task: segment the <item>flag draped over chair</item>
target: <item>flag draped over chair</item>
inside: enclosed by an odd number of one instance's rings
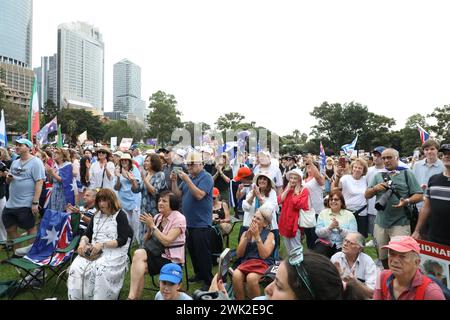
[[[73,252],[53,254],[56,249],[62,249],[66,248],[72,239],[71,218],[69,213],[47,209],[40,223],[39,229],[32,247],[28,253],[24,258],[38,265],[46,265],[57,266],[68,259],[69,259]]]

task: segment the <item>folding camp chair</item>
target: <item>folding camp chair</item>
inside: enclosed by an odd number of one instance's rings
[[[184,277],[186,285],[186,291],[190,290],[189,289],[189,278],[187,260],[187,247],[186,243],[184,247],[185,249],[185,262],[182,266],[181,264],[182,269],[184,266]],[[144,289],[152,291],[159,291],[159,283],[156,282],[155,277],[156,275],[150,275],[151,281],[152,286],[145,288]]]
[[[79,223],[79,214],[62,212],[47,209],[42,220],[34,243],[28,255],[22,258],[11,258],[5,261],[16,268],[21,278],[16,290],[12,293],[10,298],[13,299],[21,288],[29,287],[35,281],[41,281],[38,277],[42,274],[42,284],[44,285],[55,276],[59,276],[72,255],[72,250],[74,250],[78,244],[80,236],[72,237],[72,223],[76,230]],[[46,280],[46,272],[47,268],[51,272],[50,277]],[[34,258],[39,257],[39,262]],[[30,292],[37,298],[33,291]]]

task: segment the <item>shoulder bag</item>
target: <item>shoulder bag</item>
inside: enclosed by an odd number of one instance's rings
[[[419,213],[418,209],[415,203],[405,207],[404,206],[406,215],[410,221],[411,234],[415,229],[418,221]],[[404,170],[405,178],[406,183],[408,188],[408,195],[411,196],[410,192],[409,181],[407,170]]]
[[[307,211],[300,209],[298,223],[299,227],[306,228],[312,228],[316,226],[316,220],[315,211],[312,205],[311,197],[309,196],[308,195],[308,200],[309,210]],[[302,191],[303,193],[303,190],[307,188],[305,187]]]

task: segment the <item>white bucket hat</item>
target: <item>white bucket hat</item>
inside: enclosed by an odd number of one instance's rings
[[[300,176],[301,179],[303,179],[303,173],[300,169],[296,168],[290,171],[286,174],[286,178],[289,180],[290,179],[290,175],[292,174],[296,174],[296,175]]]
[[[253,184],[255,184],[256,185],[259,178],[259,177],[263,176],[267,178],[267,180],[268,178],[271,184],[271,188],[276,190],[276,186],[274,181],[270,176],[265,173],[260,173],[256,175],[253,180]]]

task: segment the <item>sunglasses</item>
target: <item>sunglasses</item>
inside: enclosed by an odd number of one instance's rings
[[[301,245],[291,250],[288,261],[290,265],[296,268],[297,273],[313,300],[315,300],[315,295],[307,272],[302,263],[303,261],[303,248]]]

